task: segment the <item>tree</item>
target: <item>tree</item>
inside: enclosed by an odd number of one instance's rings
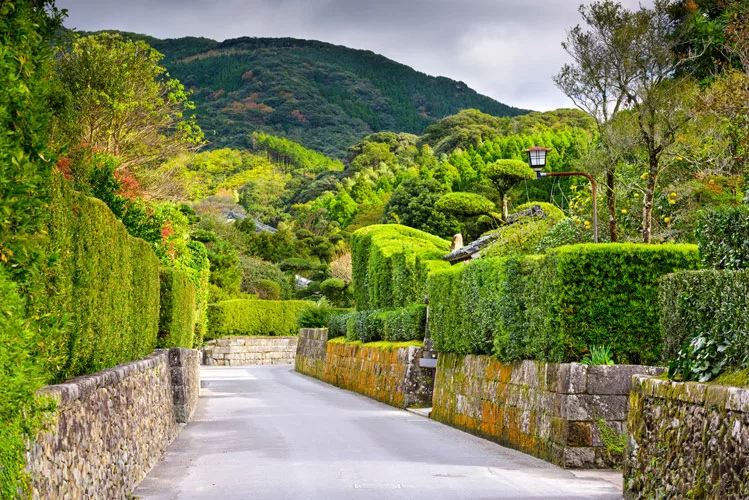
[[[394,191],[384,210],[383,223],[398,223],[444,237],[453,236],[459,229],[459,223],[453,218],[447,216],[443,213],[434,210],[434,205],[442,196],[448,192],[448,188],[435,179],[424,179],[416,177],[406,180]]]
[[[695,56],[690,53],[680,58],[676,56],[680,39],[670,14],[668,0],[655,0],[652,10],[642,7],[635,11],[626,10],[617,2],[606,0],[580,7],[580,11],[589,28],[586,32],[578,25],[572,30],[563,46],[573,58],[573,64],[565,65],[554,81],[577,105],[596,119],[604,145],[609,153],[611,164],[605,168],[607,201],[611,239],[616,240],[614,177],[618,154],[611,140],[611,121],[615,114],[626,108],[634,113],[639,145],[644,149],[647,177],[647,185],[644,192],[642,219],[642,240],[650,243],[654,196],[658,178],[666,166],[661,160],[676,140],[677,133],[689,120],[683,99],[688,93],[688,77],[676,75]]]
[[[486,177],[490,180],[499,193],[502,204],[503,217],[507,218],[507,199],[506,201],[507,192],[519,181],[525,179],[535,179],[535,173],[525,162],[518,160],[497,160],[486,167],[485,173]]]
[[[169,158],[198,147],[203,142],[203,135],[193,118],[185,118],[184,113],[194,108],[184,87],[178,80],[170,78],[165,69],[158,64],[164,56],[142,41],[133,42],[115,34],[104,33],[76,39],[69,51],[61,52],[58,61],[60,100],[64,103],[57,115],[53,140],[75,149],[84,148],[108,153],[121,159],[120,168],[135,171],[156,165]]]

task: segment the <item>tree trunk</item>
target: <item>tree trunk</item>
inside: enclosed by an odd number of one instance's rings
[[[652,215],[654,202],[654,198],[657,180],[659,168],[659,158],[656,152],[649,153],[649,162],[648,183],[645,191],[643,209],[642,234],[644,243],[650,243],[652,234]]]
[[[605,170],[605,183],[607,202],[609,230],[610,242],[618,242],[618,236],[616,214],[616,203],[615,180],[615,173],[613,167]]]

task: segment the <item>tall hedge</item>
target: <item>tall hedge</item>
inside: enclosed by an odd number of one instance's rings
[[[312,302],[291,300],[282,301],[235,299],[208,305],[208,331],[206,337],[210,339],[226,336],[236,335],[247,336],[279,336],[294,335],[298,333],[297,317],[302,309],[313,304]]]
[[[54,256],[29,292],[30,314],[41,317],[52,313],[64,323],[64,328],[55,329],[40,345],[40,357],[50,382],[93,372],[147,355],[156,347],[158,333],[160,289],[158,259],[147,242],[130,236],[124,226],[103,202],[74,191],[59,174],[53,178],[49,213],[50,219],[47,238],[48,254]]]
[[[197,316],[196,303],[196,290],[186,273],[172,268],[162,268],[160,275],[160,311],[158,340],[157,344],[159,348],[181,347],[188,348],[193,348],[194,334]]]
[[[354,232],[351,240],[354,292],[354,296],[358,310],[377,309],[388,309],[405,306],[414,303],[421,302],[426,291],[426,281],[429,274],[435,270],[450,266],[441,258],[450,251],[450,243],[434,235],[408,227],[399,225],[371,225]]]
[[[649,364],[660,360],[660,339],[658,287],[661,276],[679,269],[695,269],[698,264],[697,247],[690,245],[583,244],[557,248],[542,256],[482,259],[433,274],[429,282],[430,312],[430,330],[438,350],[462,353],[487,353],[493,351],[502,359],[536,359],[552,361],[580,361],[588,352],[589,347],[604,344],[610,346],[618,362]]]
[[[661,321],[664,331],[664,351],[662,355],[663,362],[674,362],[671,371],[672,375],[678,375],[685,379],[698,379],[709,380],[725,369],[738,369],[749,368],[749,270],[739,271],[702,270],[698,271],[674,273],[664,278],[660,289]]]

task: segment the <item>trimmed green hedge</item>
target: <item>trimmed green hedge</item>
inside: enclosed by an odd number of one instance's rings
[[[696,234],[704,267],[708,268],[740,270],[741,269],[749,269],[749,205],[719,209],[703,214],[697,223]]]
[[[388,311],[373,310],[353,312],[332,318],[329,322],[329,338],[345,336],[348,341],[373,342],[382,340],[396,342],[419,340],[423,340],[425,336],[426,320],[426,305],[420,304],[415,304],[407,307]]]
[[[715,377],[721,370],[749,368],[749,270],[739,271],[703,270],[698,271],[674,273],[664,278],[660,288],[661,322],[664,329],[664,344],[663,361],[674,361],[669,374],[684,379],[708,380]]]
[[[658,288],[660,277],[676,270],[697,268],[698,262],[697,247],[689,245],[581,244],[557,248],[542,256],[483,259],[436,273],[429,279],[430,315],[430,331],[438,350],[446,352],[471,353],[487,353],[493,351],[502,360],[535,359],[559,362],[582,360],[590,346],[605,344],[611,348],[618,362],[647,364],[660,361],[660,339]]]
[[[279,336],[296,335],[298,331],[297,318],[301,310],[305,307],[314,304],[309,301],[299,301],[293,300],[281,301],[234,299],[209,305],[208,311],[209,323],[206,338],[212,339],[225,336],[237,335],[246,336]]]
[[[441,258],[450,251],[450,243],[434,235],[408,227],[399,225],[371,225],[354,232],[351,239],[354,292],[355,301],[358,310],[377,309],[388,309],[421,302],[426,291],[427,276],[435,270],[450,266]]]
[[[160,276],[160,311],[158,340],[157,344],[159,348],[181,347],[188,348],[193,348],[194,333],[196,321],[196,290],[186,273],[172,268],[162,268]]]
[[[146,241],[129,236],[124,226],[103,202],[74,191],[60,175],[55,175],[52,184],[46,254],[55,256],[28,290],[30,308],[29,315],[43,318],[50,315],[65,325],[61,328],[51,328],[47,337],[40,340],[38,358],[44,367],[48,382],[55,382],[72,377],[93,372],[148,355],[156,348],[159,319],[160,284],[158,259]]]

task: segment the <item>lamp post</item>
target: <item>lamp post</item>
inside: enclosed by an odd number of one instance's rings
[[[542,171],[546,164],[546,157],[551,148],[547,148],[535,146],[523,151],[527,156],[529,166],[536,172],[536,180],[544,177],[563,176],[584,176],[590,181],[592,190],[593,231],[594,242],[598,244],[598,228],[597,205],[597,195],[596,182],[592,176],[584,172],[544,172]]]

